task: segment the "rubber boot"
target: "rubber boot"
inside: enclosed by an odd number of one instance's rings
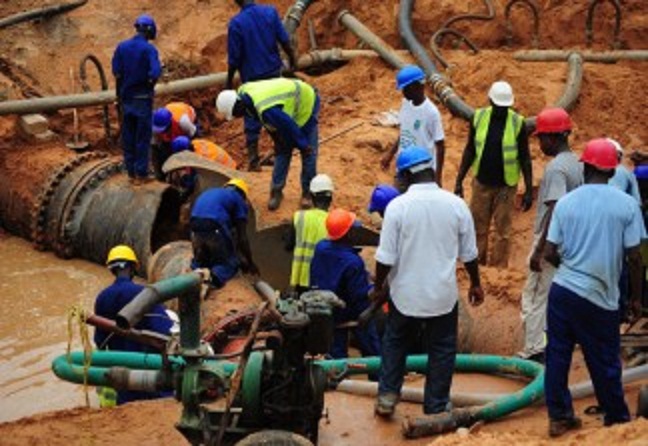
[[[261,172],[260,159],[258,153],[258,142],[257,142],[247,144],[247,150],[249,162],[248,167],[248,171],[255,172]]]
[[[270,199],[268,203],[268,208],[270,211],[274,211],[278,209],[283,198],[283,194],[281,190],[282,189],[271,189]]]

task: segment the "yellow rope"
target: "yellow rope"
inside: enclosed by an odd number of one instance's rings
[[[90,338],[88,327],[85,321],[87,316],[86,312],[81,304],[79,304],[70,308],[68,312],[67,327],[68,337],[67,350],[66,352],[68,360],[71,364],[71,359],[70,355],[74,333],[74,324],[76,323],[79,328],[78,330],[84,354],[83,367],[83,381],[86,406],[90,408],[90,403],[88,387],[88,375],[91,364],[91,358],[93,347]]]

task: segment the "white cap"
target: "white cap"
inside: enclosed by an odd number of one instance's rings
[[[310,185],[310,192],[314,194],[325,192],[333,193],[334,187],[333,183],[331,179],[328,175],[324,174],[318,174],[311,180]]]
[[[511,85],[504,81],[498,81],[493,83],[489,91],[488,96],[489,98],[495,105],[503,107],[509,107],[513,105],[514,101],[514,97]]]
[[[622,146],[621,146],[619,142],[611,138],[607,138],[607,139],[615,148],[619,156],[623,156],[624,154],[624,150]]]
[[[233,110],[237,100],[238,100],[238,95],[235,90],[222,90],[219,94],[216,100],[216,104],[217,111],[225,116],[226,120],[230,121],[233,117]]]

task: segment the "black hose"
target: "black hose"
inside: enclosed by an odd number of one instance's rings
[[[106,75],[100,60],[94,54],[87,54],[80,62],[79,72],[82,88],[84,92],[89,92],[91,90],[87,82],[87,75],[86,64],[89,60],[96,67],[100,80],[102,90],[107,91],[109,87]],[[103,110],[103,122],[106,138],[109,144],[113,144],[110,125],[109,111],[108,104],[104,104],[102,108]]]

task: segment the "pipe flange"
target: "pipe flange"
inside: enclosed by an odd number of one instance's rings
[[[122,162],[116,158],[111,158],[101,162],[96,166],[81,179],[70,195],[71,200],[67,203],[62,211],[59,223],[59,234],[57,234],[54,250],[56,254],[63,258],[70,258],[74,256],[73,236],[75,232],[76,225],[74,223],[74,219],[86,193],[97,188],[101,183],[119,171],[119,167]]]
[[[47,180],[44,187],[38,197],[32,211],[32,230],[31,232],[34,248],[41,251],[46,249],[47,236],[46,233],[47,211],[53,197],[54,197],[56,190],[65,177],[76,168],[89,160],[106,157],[105,154],[97,152],[89,152],[76,156],[58,168]]]

